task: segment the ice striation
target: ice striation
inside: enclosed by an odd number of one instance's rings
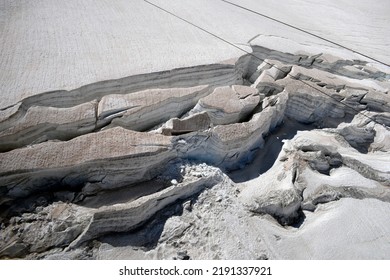
[[[187,67],[89,84],[73,90],[46,92],[21,99],[15,104],[4,104],[0,114],[0,221],[1,225],[0,254],[1,258],[60,259],[190,259],[375,258],[389,258],[389,224],[383,219],[390,214],[390,115],[389,82],[390,70],[362,60],[344,59],[328,53],[289,53],[254,45],[251,53],[225,63]],[[273,135],[285,135],[282,148],[268,169],[253,176],[253,170],[262,170],[267,162],[255,160],[267,154]],[[290,136],[286,131],[295,124],[307,127],[306,131],[296,131]],[[322,244],[321,229],[324,235],[332,237],[328,244]],[[340,236],[348,227],[357,229],[349,232],[348,239]],[[240,181],[231,174],[238,170],[242,173]],[[354,213],[360,209],[368,210],[358,218]]]

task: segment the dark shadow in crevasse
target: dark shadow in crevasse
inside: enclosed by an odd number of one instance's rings
[[[149,251],[156,247],[161,238],[166,221],[173,216],[181,216],[183,213],[183,202],[189,201],[191,205],[195,204],[203,190],[189,198],[176,201],[169,206],[159,211],[151,218],[138,228],[130,232],[116,233],[108,234],[99,238],[99,241],[110,245],[114,247],[131,247],[139,249],[137,250]],[[178,248],[178,253],[180,253],[180,248]],[[186,211],[192,211],[187,209]],[[186,256],[182,259],[186,259]]]
[[[251,162],[241,169],[232,171],[227,174],[235,183],[239,183],[247,181],[256,178],[261,174],[264,173],[272,167],[278,156],[282,148],[284,143],[282,141],[286,139],[292,139],[297,133],[299,131],[311,130],[317,128],[314,124],[303,124],[285,117],[282,124],[269,133],[265,138],[265,142],[264,147],[258,150],[255,155]]]

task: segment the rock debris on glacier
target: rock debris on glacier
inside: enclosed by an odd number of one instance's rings
[[[249,28],[242,34],[235,28],[232,36],[239,41],[249,33],[252,39],[246,47],[253,55],[227,51],[225,46],[219,46],[219,52],[207,51],[200,57],[189,57],[183,64],[172,60],[166,65],[141,65],[141,58],[137,58],[134,65],[118,62],[116,55],[112,58],[119,68],[112,71],[99,64],[92,66],[103,70],[99,75],[82,77],[83,66],[78,74],[62,85],[56,79],[52,80],[54,88],[41,79],[25,79],[25,84],[15,85],[16,71],[10,71],[3,86],[0,114],[0,258],[57,259],[350,259],[390,259],[390,224],[386,221],[390,214],[390,69],[346,51],[305,39],[306,45],[289,39],[287,32],[273,36],[253,35],[255,18],[249,17],[242,22]],[[165,47],[152,52],[150,62],[168,53]],[[161,28],[171,30],[179,27],[162,19]],[[3,56],[14,56],[13,50],[8,49],[0,58],[0,62],[8,67]],[[184,57],[181,47],[188,45],[181,42],[176,50],[177,57]],[[17,4],[7,7],[7,18],[13,9],[23,9]],[[199,34],[184,32],[191,43]],[[19,41],[24,29],[22,25],[13,40]],[[161,34],[154,34],[158,44],[165,40]],[[215,8],[217,4],[198,0],[210,8]],[[241,18],[236,13],[232,13],[231,21]],[[143,12],[147,7],[143,4],[136,8]],[[104,1],[90,12],[97,12]],[[225,17],[217,12],[216,18],[221,20]],[[130,53],[139,48],[131,44]],[[108,46],[96,46],[103,52]],[[129,43],[128,38],[121,38],[122,43]],[[30,3],[30,9],[37,9]]]

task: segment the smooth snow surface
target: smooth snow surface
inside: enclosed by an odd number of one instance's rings
[[[390,55],[390,0],[323,0],[234,0],[230,3],[220,0],[67,0],[0,0],[0,258],[53,259],[390,259]],[[235,3],[265,16],[237,7]]]
[[[53,90],[69,90],[88,84],[104,80],[116,79],[136,74],[153,72],[187,66],[215,63],[243,55],[241,51],[165,13],[141,0],[98,0],[70,1],[49,0],[11,1],[1,0],[0,5],[0,90],[1,94],[0,109],[17,103],[26,97]],[[245,0],[234,2],[310,31],[383,60],[390,64],[387,54],[390,44],[390,4],[387,0],[374,1],[335,1],[291,0],[282,2]],[[182,1],[164,0],[153,0],[152,2],[249,51],[248,42],[255,37],[256,44],[265,44],[279,37],[288,38],[304,45],[330,45],[330,44],[290,28],[248,12],[218,0],[186,0]]]

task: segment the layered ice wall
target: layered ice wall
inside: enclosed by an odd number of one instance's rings
[[[155,3],[235,44],[237,48],[167,14],[143,1],[107,1],[81,2],[27,1],[23,3],[3,3],[1,70],[0,153],[0,256],[4,258],[195,258],[240,259],[291,258],[388,258],[390,228],[384,219],[390,212],[389,179],[390,69],[386,65],[384,34],[390,35],[381,10],[369,9],[378,16],[360,30],[362,34],[369,30],[370,44],[356,36],[343,37],[342,44],[384,60],[383,64],[322,41],[221,1],[200,1],[159,1]],[[267,1],[259,8],[250,0],[240,3],[300,26],[336,41],[340,34],[348,34],[365,3],[358,3],[350,12],[331,1],[308,13],[313,3],[288,1],[274,12]],[[283,10],[295,11],[294,15],[284,19]],[[351,214],[362,208],[368,209],[358,217]],[[342,18],[350,20],[342,27],[336,23]],[[319,20],[312,25],[306,25],[311,16]],[[271,159],[269,151],[279,155]],[[323,238],[332,241],[324,245]]]

